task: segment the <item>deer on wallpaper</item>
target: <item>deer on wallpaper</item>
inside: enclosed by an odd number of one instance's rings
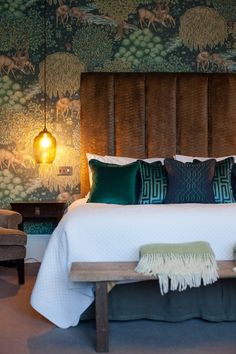
[[[142,29],[145,24],[149,28],[151,24],[155,31],[156,31],[155,23],[159,23],[165,27],[174,27],[175,25],[175,20],[169,13],[169,7],[164,7],[160,5],[159,5],[152,11],[151,11],[145,8],[141,8],[138,10],[139,20]]]
[[[0,55],[0,72],[1,74],[5,74],[9,75],[10,73],[15,77],[14,69],[15,70],[20,70],[20,69],[17,62],[15,61],[14,57],[9,57],[4,55]]]
[[[201,51],[197,56],[196,61],[197,65],[197,69],[205,72],[209,70],[211,66],[211,69],[221,70],[222,71],[227,72],[228,70],[229,65],[236,64],[233,60],[230,60],[225,58],[219,53],[210,53],[207,51]]]
[[[67,117],[70,112],[73,117],[79,117],[80,113],[80,100],[72,100],[66,97],[61,97],[56,103],[56,115],[57,121],[60,116],[63,118],[65,118]]]

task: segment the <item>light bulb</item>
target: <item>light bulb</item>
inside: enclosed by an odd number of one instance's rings
[[[52,142],[49,136],[48,137],[48,133],[44,133],[42,138],[40,142],[41,147],[44,149],[46,149],[50,147]]]

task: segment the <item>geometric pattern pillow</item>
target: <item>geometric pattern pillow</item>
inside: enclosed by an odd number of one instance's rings
[[[161,162],[157,161],[153,163],[149,163],[142,161],[138,161],[140,166],[141,182],[142,186],[141,187],[141,191],[140,195],[139,204],[159,204],[163,203],[167,190],[167,174],[165,169]]]
[[[231,179],[231,175],[232,169],[234,162],[234,157],[230,157],[223,160],[219,161],[216,162],[215,172],[213,180],[213,191],[216,204],[217,203],[234,203],[235,201],[232,188]],[[194,159],[194,162],[198,162],[198,160]]]
[[[213,180],[215,168],[216,161],[212,159],[203,162],[199,162],[193,163],[189,162],[183,163],[179,161],[171,159],[165,159],[164,164],[166,168],[168,175],[168,187],[166,197],[163,203],[215,203],[213,191]]]

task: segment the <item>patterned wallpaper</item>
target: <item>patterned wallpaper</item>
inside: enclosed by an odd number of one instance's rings
[[[80,100],[79,92],[81,71],[142,72],[236,72],[236,0],[159,0],[155,1],[141,0],[46,0],[46,9],[43,0],[6,0],[0,2],[0,128],[1,134],[0,157],[0,207],[9,207],[10,201],[21,200],[65,199],[70,202],[79,196],[79,172],[78,157],[80,148],[79,139]],[[47,127],[56,136],[58,144],[57,157],[52,165],[35,165],[32,152],[33,137],[43,128],[45,88],[46,88]],[[70,176],[59,175],[59,166],[72,166],[74,173]],[[46,48],[46,83],[43,68]],[[46,46],[44,39],[46,33]]]

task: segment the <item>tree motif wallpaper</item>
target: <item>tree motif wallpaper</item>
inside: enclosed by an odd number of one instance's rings
[[[79,135],[80,113],[80,74],[85,71],[122,72],[236,72],[236,0],[117,0],[31,0],[6,0],[0,2],[0,128],[1,134],[0,157],[0,207],[9,207],[9,203],[14,200],[38,200],[63,199],[70,202],[79,197],[79,168],[78,159],[80,148]],[[56,137],[58,144],[57,157],[52,165],[38,165],[34,163],[32,147],[33,139],[43,128],[44,118],[45,96],[46,100],[47,127]],[[69,176],[60,175],[59,166],[72,166],[74,172]],[[46,81],[43,73],[46,60]]]

